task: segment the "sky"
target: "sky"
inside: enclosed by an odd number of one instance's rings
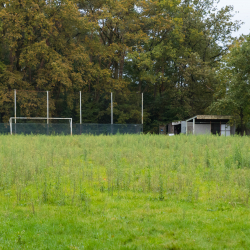
[[[250,34],[250,0],[220,0],[220,2],[218,5],[219,8],[226,6],[226,5],[230,5],[234,6],[234,12],[236,11],[240,13],[236,13],[234,17],[234,20],[240,20],[244,22],[244,24],[242,24],[241,28],[237,33],[236,31],[233,35],[238,37],[242,34],[246,35],[249,34]]]

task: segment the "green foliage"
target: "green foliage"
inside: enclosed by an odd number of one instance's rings
[[[249,86],[250,74],[249,60],[250,46],[250,37],[246,36],[237,41],[231,46],[230,51],[223,59],[221,63],[221,69],[218,73],[218,77],[219,81],[215,95],[215,102],[211,105],[210,110],[222,114],[228,114],[232,115],[232,121],[240,124],[241,134],[243,136],[245,129],[249,126],[250,108],[250,90]]]
[[[86,118],[86,122],[106,122],[110,107],[106,105],[107,93],[113,92],[117,97],[117,108],[114,113],[116,123],[134,123],[139,121],[139,107],[138,100],[129,98],[145,92],[145,125],[146,131],[154,132],[158,124],[166,123],[173,120],[180,120],[195,115],[205,113],[205,109],[210,105],[213,99],[213,91],[218,81],[216,74],[218,62],[228,49],[227,45],[231,42],[231,33],[240,27],[239,22],[231,22],[233,8],[229,6],[218,10],[215,0],[166,0],[162,1],[156,0],[75,0],[51,1],[25,0],[21,2],[14,0],[8,2],[1,0],[0,16],[1,20],[0,31],[1,35],[0,68],[0,111],[3,121],[7,121],[12,112],[13,101],[8,91],[13,89],[42,91],[49,90],[53,98],[51,114],[55,116],[66,116],[73,117],[75,121],[79,121],[74,94],[81,91],[90,95],[84,104]],[[24,117],[34,113],[39,101],[34,97],[29,99],[24,95],[27,101],[23,106]]]

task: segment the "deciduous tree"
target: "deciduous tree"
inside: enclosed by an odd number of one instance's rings
[[[240,125],[241,135],[243,135],[246,128],[249,124],[250,112],[250,49],[250,36],[246,36],[239,40],[235,41],[231,47],[229,52],[223,59],[220,70],[218,73],[219,84],[216,90],[215,96],[215,102],[210,106],[210,111],[214,111],[220,114],[232,115],[232,121],[233,121]]]

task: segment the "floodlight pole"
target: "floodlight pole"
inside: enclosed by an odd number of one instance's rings
[[[47,91],[47,124],[49,124],[49,91]]]
[[[111,91],[111,134],[113,134],[113,94]]]
[[[80,124],[82,124],[82,110],[81,97],[81,90],[80,92]]]
[[[14,89],[14,107],[15,105],[14,109],[15,123],[15,135],[16,133],[16,89]],[[12,132],[11,133],[12,135]]]
[[[142,122],[141,122],[143,126],[143,92],[142,94],[142,112],[141,110],[142,116]]]
[[[16,89],[14,89],[14,110],[15,120],[15,124],[16,122]]]
[[[47,135],[49,135],[49,91],[47,91]]]
[[[113,96],[111,91],[111,124],[113,124]]]

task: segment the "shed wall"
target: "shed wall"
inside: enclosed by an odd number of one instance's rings
[[[209,124],[195,124],[195,133],[196,135],[203,134],[210,134],[211,132],[211,125]]]
[[[209,124],[195,124],[195,133],[196,135],[203,134],[210,134],[211,130],[211,125]],[[193,122],[188,122],[188,134],[192,134],[193,132]]]

